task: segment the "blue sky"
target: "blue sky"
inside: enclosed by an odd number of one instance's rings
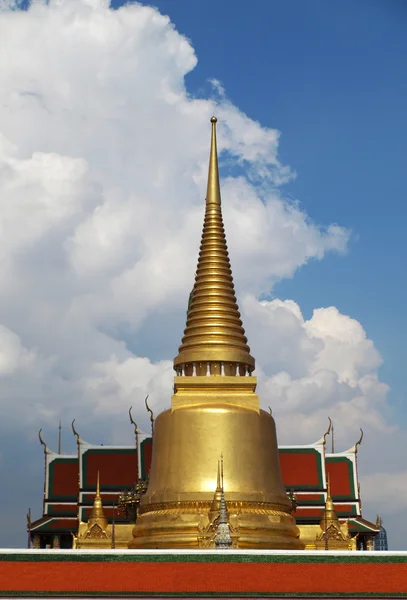
[[[272,403],[282,443],[312,443],[324,432],[328,414],[335,416],[341,450],[355,443],[361,424],[366,430],[360,462],[370,500],[368,519],[389,508],[388,497],[382,494],[384,472],[399,504],[395,513],[386,515],[393,547],[402,548],[407,534],[397,524],[407,508],[407,475],[402,455],[406,440],[404,345],[407,331],[404,313],[406,248],[405,233],[407,107],[407,6],[403,0],[343,0],[336,2],[317,0],[155,0],[154,7],[170,17],[174,29],[145,9],[109,11],[103,1],[63,0],[10,17],[0,0],[0,31],[8,55],[0,75],[0,163],[0,200],[7,207],[0,258],[8,257],[10,268],[0,269],[0,401],[2,408],[0,475],[10,495],[0,500],[0,545],[24,545],[24,514],[31,505],[34,519],[40,515],[43,463],[36,433],[41,426],[47,443],[55,450],[59,418],[63,418],[63,451],[76,452],[69,425],[74,416],[83,439],[96,443],[133,443],[127,412],[131,403],[141,427],[150,427],[142,400],[148,392],[156,412],[169,405],[172,363],[185,321],[185,308],[195,268],[205,181],[209,138],[208,120],[214,105],[219,112],[219,142],[231,151],[222,183],[226,229],[236,283],[251,298],[239,302],[261,376],[268,385],[259,390],[265,407]],[[282,133],[278,145],[279,161],[297,172],[297,177],[277,190],[270,187],[266,201],[240,164],[255,168],[271,163],[275,144],[268,142],[277,128]],[[280,257],[289,260],[270,299],[294,300],[299,307],[269,303],[266,310],[257,303],[258,288],[264,291]],[[335,235],[321,235],[332,222],[352,231],[346,254],[332,251]],[[265,252],[233,237],[242,225],[257,226]],[[335,306],[340,313],[322,312],[308,330],[297,313],[309,320],[315,308]],[[282,391],[275,382],[281,372],[289,372],[291,384]],[[386,404],[386,391],[377,379],[377,348],[381,355],[380,380],[392,387]],[[292,216],[282,211],[284,197],[301,208]],[[227,97],[214,100],[213,79],[224,87]],[[300,239],[280,232],[300,224]],[[239,193],[246,198],[250,211],[240,210]],[[253,145],[258,149],[260,160],[249,159]],[[375,383],[366,391],[366,373]],[[362,338],[360,323],[373,343]],[[114,9],[125,5],[113,0]]]
[[[392,388],[390,398],[395,411],[393,419],[407,421],[407,407],[404,390],[407,386],[404,365],[407,322],[405,315],[405,299],[407,291],[405,222],[407,211],[406,143],[407,137],[407,83],[406,68],[407,46],[407,5],[401,0],[343,0],[329,3],[322,0],[257,0],[249,4],[240,0],[232,2],[173,0],[158,0],[153,4],[164,14],[168,14],[178,31],[190,38],[198,57],[198,65],[186,78],[188,92],[201,96],[208,87],[207,81],[215,77],[225,87],[228,97],[252,118],[281,131],[280,158],[297,172],[297,179],[284,187],[285,194],[299,202],[313,220],[320,224],[335,222],[353,230],[348,256],[329,255],[323,261],[311,263],[297,272],[292,280],[285,279],[275,289],[276,295],[297,300],[308,317],[315,307],[333,305],[360,321],[383,356],[382,377]]]

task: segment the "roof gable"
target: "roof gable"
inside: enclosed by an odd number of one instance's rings
[[[326,455],[326,470],[329,475],[331,484],[331,490],[332,496],[335,501],[344,500],[359,500],[359,496],[356,466],[356,457],[355,453],[341,453],[341,454]]]
[[[45,500],[50,502],[73,501],[77,500],[78,490],[78,459],[76,456],[60,455],[53,453],[47,453],[46,458],[46,473]]]
[[[308,447],[310,446],[294,447],[279,447],[279,454],[280,464],[283,482],[286,489],[301,490],[319,490],[324,489],[323,447],[316,446]]]

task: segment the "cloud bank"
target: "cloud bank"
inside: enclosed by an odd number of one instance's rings
[[[390,429],[383,416],[387,390],[376,374],[382,359],[360,324],[332,307],[317,309],[307,322],[295,301],[266,300],[277,281],[291,276],[310,260],[322,260],[327,252],[346,252],[350,231],[334,223],[323,226],[313,222],[299,205],[285,199],[281,186],[296,174],[278,159],[279,131],[260,126],[231,103],[219,83],[214,80],[212,97],[193,98],[185,87],[185,77],[198,63],[191,43],[174,29],[169,19],[153,8],[133,4],[112,11],[107,0],[54,0],[32,3],[28,11],[8,10],[19,6],[11,1],[0,3],[0,189],[0,288],[0,399],[3,415],[1,427],[45,427],[74,417],[83,427],[112,424],[113,435],[131,403],[140,422],[147,424],[143,400],[148,392],[155,411],[170,405],[172,362],[180,342],[189,292],[192,285],[202,226],[209,142],[209,119],[214,112],[220,121],[218,130],[224,215],[233,271],[248,337],[257,361],[262,402],[274,408],[281,442],[312,443],[324,432],[328,414],[341,425],[340,442],[351,445],[361,425],[377,435],[389,435]]]

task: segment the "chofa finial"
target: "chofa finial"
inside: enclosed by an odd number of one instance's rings
[[[134,431],[137,436],[138,433],[138,427],[132,416],[131,410],[132,412],[132,405],[129,409],[128,413],[129,413],[130,422],[134,427]]]
[[[323,436],[323,442],[325,446],[326,444],[326,440],[327,436],[331,433],[332,425],[332,421],[330,417],[328,415],[329,425],[327,430]]]
[[[44,453],[46,454],[48,453],[48,449],[47,446],[42,437],[42,428],[41,428],[38,433],[38,435],[40,443],[44,448]]]
[[[149,394],[148,393],[145,399],[145,403],[147,411],[150,413],[150,419],[151,423],[152,435],[154,434],[154,420],[155,422],[154,414],[150,407],[148,403]]]
[[[359,440],[356,442],[355,447],[355,453],[357,453],[358,449],[358,447],[362,442],[364,434],[363,430],[360,428],[361,435],[360,436]]]
[[[72,420],[71,426],[73,433],[77,438],[77,443],[79,446],[80,442],[80,438],[79,434],[76,429],[75,426],[75,419]]]

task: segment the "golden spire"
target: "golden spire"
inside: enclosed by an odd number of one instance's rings
[[[100,493],[99,472],[98,470],[97,475],[97,482],[96,493],[91,513],[88,522],[88,529],[91,530],[96,523],[104,532],[108,525],[103,508],[102,501]]]
[[[222,493],[223,483],[221,483],[221,464],[218,460],[217,479],[217,484],[214,496],[209,513],[209,521],[213,521],[214,518],[218,516],[220,510]]]
[[[211,117],[212,133],[204,224],[195,281],[188,309],[186,327],[178,355],[174,360],[174,369],[183,370],[186,375],[192,374],[205,375],[210,374],[243,375],[254,370],[255,361],[250,353],[236,300],[222,217],[216,138],[216,117]],[[214,368],[208,367],[208,363],[218,363]]]
[[[215,539],[215,547],[224,549],[232,547],[232,543],[231,532],[229,521],[229,515],[227,510],[224,492],[223,467],[223,455],[221,461],[221,496],[219,516],[217,531]]]
[[[339,526],[339,521],[335,510],[333,500],[331,494],[330,476],[328,473],[327,488],[327,497],[325,506],[325,510],[320,524],[321,528],[324,530],[332,524]]]

